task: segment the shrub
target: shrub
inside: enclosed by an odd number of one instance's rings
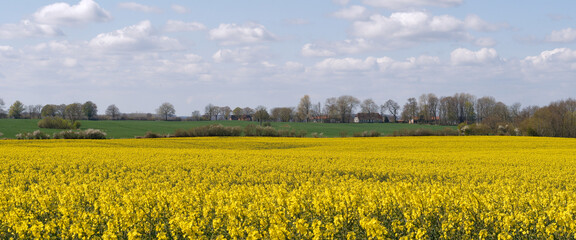
[[[84,138],[87,139],[106,139],[107,134],[104,132],[100,130],[96,129],[88,129],[84,131],[83,130]]]
[[[164,137],[163,135],[149,131],[144,135],[144,138],[160,138]]]
[[[445,128],[441,130],[422,129],[418,128],[420,129],[404,129],[396,131],[393,132],[392,136],[458,136],[460,131],[449,128]]]
[[[353,137],[377,137],[381,136],[381,133],[373,130],[369,130],[371,131],[367,131],[354,133]]]
[[[252,124],[249,124],[245,126],[244,131],[244,135],[247,136],[256,136],[256,125]]]
[[[346,131],[342,131],[338,134],[341,135],[339,136],[343,138],[348,137],[348,132]]]
[[[38,122],[38,126],[39,128],[58,129],[78,129],[81,125],[79,121],[70,122],[69,120],[64,119],[60,117],[45,117]]]
[[[311,137],[318,138],[322,138],[323,137],[323,133],[312,132],[314,133],[310,134],[313,136]]]
[[[107,134],[104,132],[100,130],[96,129],[86,129],[88,130],[81,131],[77,131],[69,130],[58,132],[53,134],[53,138],[56,139],[106,139]]]
[[[30,139],[50,139],[50,137],[49,135],[45,133],[40,131],[41,130],[37,130],[31,133],[29,132],[16,134],[16,139],[23,140]]]

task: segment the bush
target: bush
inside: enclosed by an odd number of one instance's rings
[[[427,129],[423,128],[425,129],[403,129],[398,131],[394,131],[392,135],[393,136],[458,136],[460,131],[449,128],[445,128],[441,130],[435,130]]]
[[[16,139],[22,140],[41,139],[50,139],[50,137],[48,134],[44,133],[39,130],[37,130],[31,133],[22,133],[16,134]]]
[[[106,133],[100,130],[96,129],[86,129],[88,130],[80,131],[75,131],[71,130],[63,131],[56,133],[53,134],[53,138],[56,139],[107,139],[106,135],[108,135]]]
[[[245,126],[244,129],[238,126],[233,126],[227,127],[220,124],[216,124],[212,125],[202,126],[187,130],[179,129],[174,132],[174,137],[197,137],[220,136],[242,136],[243,132],[245,136],[255,136],[278,137],[304,137],[308,134],[306,131],[286,130],[277,130],[271,127],[265,127],[259,126],[252,124]]]
[[[323,133],[312,132],[314,133],[310,134],[313,136],[311,137],[318,138],[322,138],[323,137]]]
[[[377,137],[381,136],[381,133],[373,130],[369,130],[371,131],[367,131],[355,133],[352,135],[355,137]]]
[[[163,135],[149,131],[144,135],[144,138],[160,138],[164,137]]]
[[[252,124],[249,124],[245,126],[244,131],[244,135],[247,136],[256,136],[256,125]]]
[[[78,129],[81,125],[79,121],[70,122],[69,120],[64,119],[60,117],[45,117],[38,122],[38,126],[39,128],[58,129]]]

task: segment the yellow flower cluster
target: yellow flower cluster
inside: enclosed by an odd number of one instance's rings
[[[0,141],[0,239],[62,238],[69,239],[407,239],[575,239],[576,228],[576,139],[513,137],[403,137],[399,138],[350,138],[328,139],[262,138],[191,138],[161,139]]]

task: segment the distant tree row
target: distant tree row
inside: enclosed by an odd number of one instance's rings
[[[255,121],[262,123],[267,121],[288,122],[310,122],[343,123],[359,122],[364,123],[384,123],[388,122],[422,124],[445,125],[460,125],[465,133],[474,134],[490,134],[523,135],[565,137],[576,137],[576,100],[572,99],[557,101],[543,107],[533,106],[522,107],[520,103],[507,105],[490,96],[478,98],[471,94],[465,93],[458,93],[451,96],[437,96],[431,92],[420,96],[408,98],[402,107],[398,102],[390,99],[380,105],[370,98],[362,101],[355,97],[347,95],[325,99],[323,106],[321,102],[313,104],[308,95],[303,96],[296,107],[277,107],[269,110],[264,106],[260,105],[253,109],[249,107],[237,107],[233,109],[228,106],[218,106],[211,104],[206,105],[203,114],[198,111],[193,111],[190,117],[186,117],[187,120],[198,121],[230,120]],[[156,114],[146,113],[136,113],[122,114],[115,105],[108,106],[103,116],[98,116],[97,105],[90,101],[83,104],[78,103],[55,105],[32,105],[26,106],[19,101],[14,102],[6,111],[4,101],[0,100],[0,118],[27,118],[60,117],[74,121],[83,119],[94,120],[100,119],[171,120],[183,120],[176,116],[176,110],[171,103],[163,103],[156,110]]]

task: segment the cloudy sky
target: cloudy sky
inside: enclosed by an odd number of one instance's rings
[[[96,0],[52,1],[21,0],[2,2],[0,18],[0,96],[8,106],[18,99],[25,104],[56,104],[91,101],[98,105],[101,113],[109,104],[116,104],[122,112],[153,112],[162,102],[170,102],[176,107],[177,115],[185,116],[196,110],[203,111],[206,104],[235,107],[273,107],[296,106],[303,95],[309,94],[313,102],[324,102],[325,98],[351,95],[361,99],[372,98],[380,105],[390,98],[404,105],[407,98],[427,93],[446,96],[461,92],[471,93],[478,97],[491,96],[507,104],[544,105],[554,101],[576,96],[576,1],[423,0],[293,0],[289,1],[261,0],[234,1],[230,0],[196,1],[173,0],[159,1],[124,1]]]

